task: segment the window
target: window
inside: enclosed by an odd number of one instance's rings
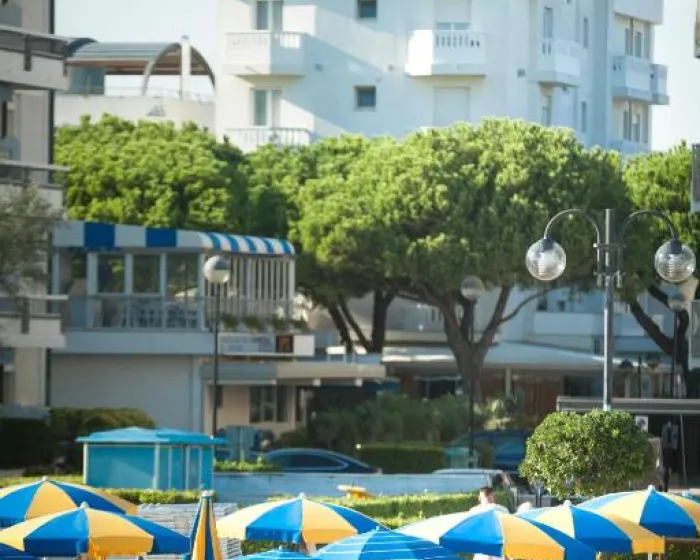
[[[634,36],[633,55],[638,58],[644,58],[644,42],[643,35],[641,31],[635,31]]]
[[[133,255],[133,283],[132,292],[138,294],[156,294],[160,292],[160,255]]]
[[[198,255],[194,254],[169,254],[167,257],[167,295],[169,299],[175,298],[184,301],[188,299],[193,299],[198,295],[197,292],[199,268],[199,262]]]
[[[355,99],[356,109],[360,109],[364,110],[376,108],[376,87],[372,86],[355,87]]]
[[[541,102],[541,124],[549,127],[552,123],[552,99],[551,95],[543,95]]]
[[[470,28],[470,23],[466,22],[436,22],[435,29],[439,31],[468,31]]]
[[[639,143],[642,139],[642,117],[640,113],[635,113],[633,117],[631,129],[631,137],[632,141]]]
[[[587,102],[581,102],[580,107],[580,128],[581,132],[585,133],[587,132],[588,112],[588,107]]]
[[[633,47],[632,32],[631,28],[625,28],[625,54],[630,57],[633,53]]]
[[[623,140],[631,140],[631,115],[629,110],[625,110],[623,113]]]
[[[281,99],[281,90],[267,89],[257,89],[253,91],[253,101],[252,122],[253,126],[270,127],[279,127],[279,114]]]
[[[97,258],[98,272],[97,276],[98,284],[98,293],[124,293],[124,257],[120,255],[99,254]]]
[[[287,419],[287,388],[283,386],[250,386],[250,423],[275,422],[285,422]]]
[[[542,29],[542,36],[546,39],[550,39],[554,37],[554,10],[550,7],[545,7],[543,12]]]
[[[339,470],[344,466],[340,463],[332,458],[310,453],[300,453],[292,455],[290,466],[293,469],[330,469]]]
[[[256,4],[255,25],[255,30],[264,30],[278,32],[283,30],[283,15],[284,5],[283,0],[257,0]]]
[[[377,0],[357,0],[357,17],[360,19],[376,19],[378,11]]]
[[[582,21],[582,44],[585,49],[589,48],[589,41],[590,25],[588,17],[584,17]]]

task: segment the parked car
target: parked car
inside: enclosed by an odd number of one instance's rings
[[[288,448],[274,450],[263,454],[263,458],[268,462],[276,466],[283,472],[308,472],[331,473],[375,473],[379,470],[357,459],[335,452],[317,449],[295,448]]]
[[[530,430],[510,429],[506,430],[480,431],[474,434],[475,447],[478,449],[480,445],[488,445],[493,451],[493,463],[492,468],[512,473],[516,473],[525,455],[525,448],[526,441],[532,433]],[[468,447],[470,439],[469,434],[462,436],[453,442],[450,447]]]

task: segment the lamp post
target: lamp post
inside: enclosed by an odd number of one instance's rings
[[[485,287],[482,280],[476,276],[468,276],[462,282],[460,289],[461,294],[469,303],[469,308],[470,318],[468,328],[468,345],[472,349],[474,341],[475,319],[475,308],[478,300],[485,290]],[[469,443],[471,456],[474,457],[474,444],[475,422],[474,414],[475,404],[475,373],[473,369],[469,372],[469,396],[470,428],[470,436]]]
[[[220,306],[221,286],[229,281],[230,273],[230,266],[227,260],[219,256],[212,256],[204,263],[203,270],[204,277],[210,285],[216,286],[216,293],[214,299],[214,313],[212,330],[214,335],[214,354],[212,390],[211,433],[215,437],[218,430],[218,404],[217,399],[219,383],[219,338]]]
[[[678,361],[678,331],[679,313],[686,309],[686,303],[683,297],[679,294],[675,294],[668,297],[668,307],[673,313],[673,332],[672,361],[670,370],[669,391],[669,397],[674,398],[674,391],[676,375],[676,365]]]
[[[543,238],[535,243],[528,249],[525,260],[530,274],[536,279],[547,282],[555,280],[562,275],[566,267],[566,254],[563,248],[550,237],[553,226],[563,218],[573,215],[580,216],[592,224],[596,234],[595,248],[597,257],[596,275],[599,287],[604,287],[604,364],[603,409],[610,410],[612,403],[610,382],[613,372],[614,289],[622,284],[623,243],[626,230],[633,220],[645,216],[653,216],[663,221],[668,229],[670,240],[657,249],[654,260],[656,271],[664,281],[676,284],[683,282],[692,276],[695,269],[696,259],[692,250],[680,242],[675,228],[667,216],[656,210],[642,210],[634,212],[624,220],[619,230],[615,230],[614,210],[606,208],[603,235],[596,219],[591,214],[579,209],[570,209],[560,212],[551,219],[545,228]]]

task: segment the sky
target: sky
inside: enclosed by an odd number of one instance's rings
[[[214,0],[57,0],[57,33],[69,37],[87,36],[102,41],[146,42],[151,41],[176,42],[184,35],[188,35],[192,44],[215,66],[214,47]],[[656,28],[655,61],[669,66],[668,86],[671,103],[668,107],[655,107],[653,111],[652,149],[665,149],[684,139],[690,142],[700,141],[700,61],[693,58],[695,8],[696,0],[665,0],[664,24]],[[207,93],[208,84],[203,79],[191,84],[200,93]],[[178,87],[171,79],[161,78],[162,87]],[[135,77],[133,85],[139,84]]]

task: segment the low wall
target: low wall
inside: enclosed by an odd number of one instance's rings
[[[343,496],[342,492],[337,489],[338,485],[354,485],[366,488],[368,492],[374,495],[402,495],[424,493],[447,494],[473,491],[485,485],[490,485],[491,477],[485,474],[463,475],[436,475],[432,474],[410,475],[300,473],[216,473],[214,479],[214,488],[220,501],[247,504],[263,502],[276,495],[287,495],[294,496],[303,493],[313,496]]]

